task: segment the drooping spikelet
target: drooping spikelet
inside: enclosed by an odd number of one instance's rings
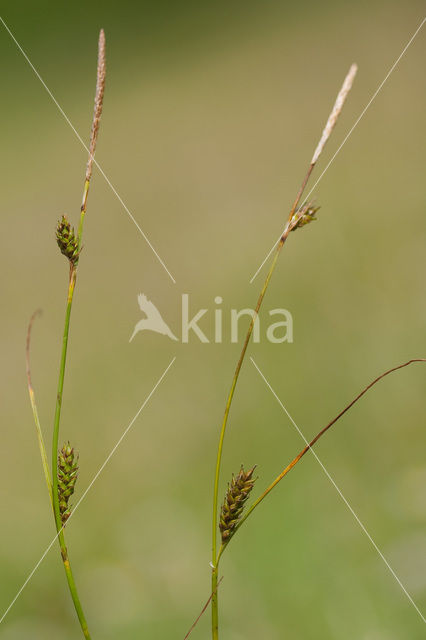
[[[219,526],[222,536],[222,544],[227,543],[232,536],[241,517],[245,503],[254,485],[255,480],[252,477],[255,467],[246,472],[242,465],[237,477],[232,476],[232,479],[227,491],[223,505],[221,510]]]
[[[70,497],[74,493],[78,470],[78,456],[75,455],[74,451],[69,442],[65,445],[64,445],[58,455],[58,487],[59,505],[62,523],[64,525],[69,517],[71,512],[69,502]]]
[[[58,224],[56,230],[56,235],[57,243],[62,254],[68,258],[72,264],[77,264],[79,255],[78,246],[78,241],[73,228],[64,214]]]

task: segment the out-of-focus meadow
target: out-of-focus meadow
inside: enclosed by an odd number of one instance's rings
[[[171,360],[177,359],[71,521],[67,530],[70,555],[94,639],[182,638],[209,595],[213,469],[224,403],[240,347],[229,340],[229,310],[254,306],[264,273],[248,283],[280,231],[344,75],[354,60],[360,69],[344,112],[313,176],[318,177],[424,16],[422,2],[290,3],[262,2],[226,3],[161,2],[82,4],[18,3],[5,9],[2,16],[85,142],[88,138],[93,105],[98,30],[103,26],[107,39],[108,76],[97,160],[174,277],[173,283],[99,172],[94,170],[72,321],[61,433],[81,453],[76,502]],[[289,238],[261,313],[262,337],[249,351],[307,438],[311,437],[369,381],[387,367],[426,353],[424,140],[426,31],[422,30],[315,190],[321,220]],[[26,388],[24,352],[27,322],[36,307],[44,311],[33,332],[32,369],[41,418],[49,451],[67,282],[67,265],[53,240],[56,221],[64,211],[77,224],[87,154],[2,25],[0,29],[2,162],[1,313],[0,615],[55,535]],[[298,638],[302,640],[415,640],[424,637],[424,623],[312,455],[307,455],[232,541],[221,566],[220,609],[223,640]],[[426,609],[425,366],[416,365],[387,379],[359,404],[318,444],[317,454],[421,610]],[[226,439],[221,490],[241,464],[258,464],[257,496],[304,443],[248,359],[239,382]],[[78,639],[80,634],[55,544],[0,627],[3,640]],[[128,341],[140,314],[136,297],[141,291],[154,301],[175,333],[180,336],[182,293],[189,293],[191,312],[209,308],[200,325],[212,342],[203,345],[193,334],[187,345],[147,331]],[[265,339],[269,308],[290,309],[294,320],[294,344],[269,344]],[[213,343],[215,296],[223,297],[224,343]],[[193,640],[209,636],[209,612],[193,632]]]

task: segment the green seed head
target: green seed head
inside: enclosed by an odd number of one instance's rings
[[[293,224],[291,230],[295,230],[306,225],[313,221],[318,220],[315,216],[320,207],[319,206],[315,206],[312,202],[308,202],[300,207],[295,213],[292,219]]]
[[[219,526],[222,536],[222,544],[227,543],[231,538],[242,515],[245,503],[254,485],[255,480],[252,477],[255,467],[246,472],[242,465],[237,477],[232,476],[232,479],[227,491],[223,505],[221,510]]]
[[[75,455],[74,451],[69,442],[63,446],[58,455],[58,487],[59,505],[62,523],[65,524],[71,513],[69,502],[70,497],[74,493],[78,470],[78,456]]]
[[[71,263],[75,265],[77,264],[79,255],[78,246],[78,241],[75,235],[74,229],[64,214],[58,224],[56,230],[56,240],[62,254],[66,256]]]

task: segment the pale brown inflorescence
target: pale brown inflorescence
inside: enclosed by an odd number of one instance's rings
[[[96,89],[94,110],[89,149],[89,156],[86,169],[86,181],[90,180],[92,172],[94,156],[102,111],[104,92],[105,88],[106,66],[105,41],[105,34],[102,28],[99,35],[98,52],[97,81]]]
[[[311,165],[315,165],[321,154],[327,141],[331,134],[341,112],[354,80],[358,68],[356,64],[352,64],[341,88],[339,92],[332,110],[330,114],[320,140],[315,151],[311,161]]]

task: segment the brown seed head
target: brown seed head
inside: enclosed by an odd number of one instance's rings
[[[241,517],[245,503],[254,485],[255,480],[252,477],[255,467],[246,472],[242,465],[237,477],[232,476],[232,479],[227,491],[223,505],[221,510],[219,526],[222,536],[222,544],[226,544],[230,540]]]

